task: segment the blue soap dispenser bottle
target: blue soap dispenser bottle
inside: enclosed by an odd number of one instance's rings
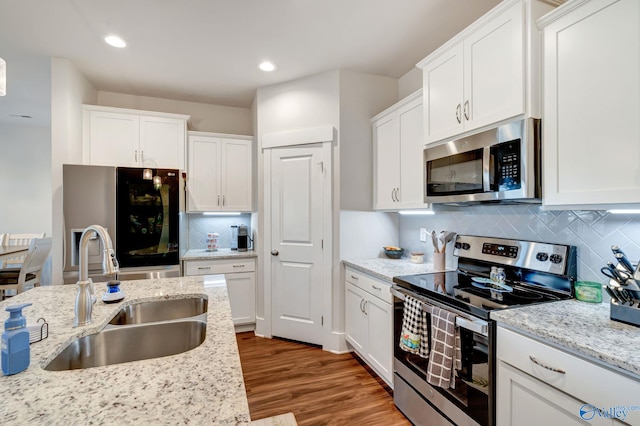
[[[1,367],[4,375],[11,375],[16,374],[28,368],[30,361],[30,345],[29,332],[26,327],[26,319],[22,314],[22,309],[32,304],[30,303],[24,303],[26,304],[14,305],[5,308],[11,314],[4,324],[4,332],[1,338]]]

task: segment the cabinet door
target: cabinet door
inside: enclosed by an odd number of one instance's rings
[[[139,119],[137,115],[97,111],[88,112],[89,127],[88,142],[85,146],[88,151],[88,160],[85,154],[85,159],[92,165],[115,166],[129,166],[134,167],[138,166],[139,156]]]
[[[200,136],[190,136],[188,144],[188,171],[187,184],[188,192],[187,207],[190,212],[209,211],[219,211],[221,207],[220,178],[220,172],[219,168],[220,160],[220,148],[221,142],[219,138],[206,137]]]
[[[424,173],[423,150],[424,146],[423,137],[423,121],[422,100],[420,100],[408,105],[398,112],[400,139],[400,189],[399,193],[400,205],[403,208],[414,208],[425,207],[424,200]]]
[[[244,140],[222,139],[221,154],[221,193],[222,197],[221,210],[228,211],[252,211],[252,141]]]
[[[463,103],[463,45],[461,43],[443,53],[423,69],[424,127],[424,137],[426,143],[439,141],[463,132],[463,117],[462,113]]]
[[[368,320],[367,339],[367,356],[375,369],[385,378],[390,382],[392,380],[393,368],[393,350],[392,342],[393,338],[392,317],[392,305],[382,301],[372,296],[368,296],[364,309]]]
[[[378,121],[373,124],[375,159],[375,202],[375,209],[391,209],[398,208],[397,202],[397,198],[400,186],[400,156],[399,123],[395,113]]]
[[[523,2],[518,2],[467,37],[464,42],[464,95],[463,110],[465,131],[471,130],[507,119],[524,113],[525,99],[524,71]]]
[[[640,156],[640,73],[640,26],[638,22],[640,3],[636,0],[604,0],[587,2],[549,24],[544,30],[544,118],[543,122],[544,158],[543,201],[545,205],[594,205],[628,203],[640,203],[640,176],[638,172],[638,160]]]
[[[255,318],[256,280],[254,271],[247,273],[239,273],[225,274],[225,278],[231,307],[232,317],[234,325],[248,324],[255,323]]]
[[[353,345],[354,349],[363,355],[367,344],[367,337],[368,331],[367,318],[364,313],[365,293],[355,286],[347,282],[345,285],[345,332],[346,340]]]
[[[524,426],[555,425],[611,425],[613,420],[600,417],[595,414],[592,418],[589,412],[583,412],[584,420],[581,416],[581,410],[586,404],[552,387],[501,361],[498,365],[496,421],[497,426],[509,426],[513,425]]]
[[[140,116],[140,167],[166,168],[185,170],[185,137],[186,125],[185,120],[179,119],[159,117]]]

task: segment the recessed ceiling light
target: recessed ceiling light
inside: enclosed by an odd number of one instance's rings
[[[276,65],[271,62],[267,61],[265,61],[259,64],[259,68],[263,71],[268,72],[274,71],[276,69]]]
[[[104,38],[105,42],[113,47],[122,48],[126,47],[127,45],[125,41],[119,37],[114,35],[109,35]]]

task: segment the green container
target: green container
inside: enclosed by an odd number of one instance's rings
[[[599,282],[585,281],[577,281],[575,284],[575,295],[576,299],[582,301],[592,303],[602,303],[602,286]]]

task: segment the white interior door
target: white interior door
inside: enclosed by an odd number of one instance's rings
[[[322,344],[322,299],[323,267],[322,243],[323,217],[323,180],[322,145],[302,145],[294,147],[273,148],[271,154],[271,257],[272,335],[315,344]]]

